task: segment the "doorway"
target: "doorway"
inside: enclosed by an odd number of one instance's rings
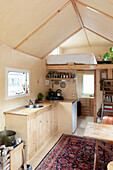
[[[78,100],[81,104],[81,109],[79,109],[78,110],[77,125],[77,129],[75,133],[75,135],[79,136],[83,136],[85,128],[88,122],[94,122],[94,111],[95,95],[95,71],[77,71],[77,98]],[[81,110],[80,114],[79,112]]]

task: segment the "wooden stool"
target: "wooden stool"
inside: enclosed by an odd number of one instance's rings
[[[109,162],[107,166],[107,170],[113,170],[113,161]]]

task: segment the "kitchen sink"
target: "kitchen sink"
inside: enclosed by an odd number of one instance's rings
[[[39,108],[43,107],[43,105],[39,105],[35,104],[36,105],[27,105],[24,107],[29,108]]]

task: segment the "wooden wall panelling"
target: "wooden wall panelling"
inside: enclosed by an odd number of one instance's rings
[[[113,19],[103,14],[101,14],[98,12],[89,8],[78,3],[77,2],[77,6],[82,18],[83,22],[84,22],[84,26],[87,28],[89,28],[89,29],[94,31],[101,35],[103,35],[108,39],[112,41],[113,41],[112,28],[113,30]],[[109,23],[111,23],[110,28],[109,30]]]
[[[62,43],[60,47],[64,49],[65,50],[66,49],[78,47],[78,48],[82,46],[83,47],[89,46],[88,45],[88,43],[86,37],[82,28],[81,29],[81,30],[74,35],[67,41],[66,40],[63,44]]]
[[[58,11],[56,12],[47,19],[45,20],[47,21],[43,22],[40,26],[39,24],[39,27],[32,32],[24,39],[13,49],[16,49],[20,46],[34,34],[44,26],[54,17],[66,7],[69,5],[70,1],[68,1],[65,5],[64,3],[64,7],[63,5],[60,9],[56,10]]]
[[[50,17],[57,11],[66,3],[69,1],[67,0],[61,0],[63,1],[57,0],[49,0],[47,3],[47,5],[45,5],[45,0],[37,1],[38,0],[31,1],[33,0],[25,0],[21,1],[17,0],[18,1],[12,0],[11,3],[8,1],[3,1],[1,2],[1,6],[0,19],[2,27],[0,27],[1,41],[1,43],[5,44],[9,46],[14,47],[24,39],[35,30],[44,22]],[[4,31],[4,35],[3,33]]]
[[[101,13],[105,15],[109,15],[110,18],[112,16],[113,18],[113,12],[112,7],[111,3],[112,5],[112,0],[108,0],[103,2],[103,0],[101,0],[97,1],[99,0],[92,1],[88,0],[75,0],[75,2],[77,2],[85,6],[92,8],[92,10],[96,10],[96,11]]]
[[[71,3],[67,6],[67,7],[63,9],[60,13],[53,18],[45,25],[38,31],[34,34],[26,41],[22,45],[17,48],[17,50],[22,50],[22,51],[30,53],[36,56],[38,56],[37,55],[41,57],[45,56],[48,52],[56,46],[66,38],[72,34],[73,33],[80,28],[81,28],[81,26],[76,15],[75,16],[75,12]]]
[[[84,28],[84,23],[83,22],[80,14],[76,4],[74,0],[71,0],[73,6],[76,14],[81,25],[81,27],[82,27],[87,40],[89,46],[91,46],[89,40],[85,29]]]
[[[108,40],[109,39],[104,39],[106,38],[99,35],[98,34],[93,32],[93,31],[86,29],[86,32],[91,45],[91,46],[96,47],[98,46],[99,49],[100,47],[101,46],[105,48],[105,46],[108,47],[109,45],[109,47],[113,45],[113,42]],[[104,50],[103,53],[104,55]]]
[[[62,47],[62,45],[61,47],[62,43],[66,43],[64,42],[78,33],[78,32],[82,30],[82,28],[79,28],[79,29],[75,31],[67,37],[64,39],[53,48],[42,57],[42,59],[46,57],[55,49],[60,46],[60,51]]]

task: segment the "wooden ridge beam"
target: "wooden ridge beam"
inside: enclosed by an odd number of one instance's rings
[[[53,18],[58,14],[70,4],[70,0],[65,4],[56,12],[43,23],[35,30],[31,33],[17,45],[14,49],[16,49],[20,46],[26,41],[33,35],[37,32],[51,20],[53,19],[51,18]]]
[[[86,31],[84,28],[84,23],[83,22],[80,14],[76,4],[74,0],[70,0],[72,4],[76,14],[81,25],[81,26],[83,29],[85,35],[88,43],[91,48],[91,45],[88,38]]]
[[[113,42],[113,41],[103,36],[96,32],[91,29],[87,28],[89,27],[83,27],[86,29],[94,33],[102,38],[106,39],[106,40],[111,42],[112,44]]]
[[[84,3],[79,1],[80,0],[73,0],[76,2],[80,4],[93,10],[94,11],[95,11],[106,16],[111,18],[112,20],[113,18],[113,16],[110,15],[105,13],[106,12],[103,12],[95,8],[88,5]]]
[[[70,38],[81,30],[82,30],[82,27],[80,27],[80,28],[67,37],[62,41],[58,44],[56,45],[58,46],[56,46],[43,56],[42,59],[49,55],[52,51],[58,47],[64,42],[68,39]]]
[[[76,64],[78,65],[46,65],[46,69],[49,70],[94,70],[109,69],[113,69],[113,64],[90,64],[80,65]]]

